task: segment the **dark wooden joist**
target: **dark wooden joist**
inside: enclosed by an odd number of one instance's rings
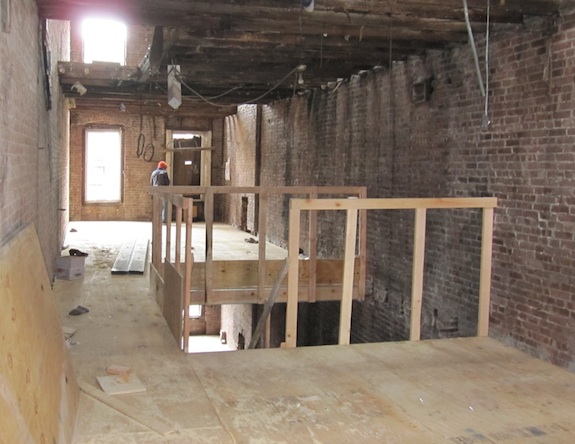
[[[175,110],[167,104],[167,98],[158,97],[140,102],[129,97],[116,97],[109,95],[103,95],[101,96],[82,97],[74,99],[74,109],[79,110],[88,110],[105,111],[106,113],[129,114],[140,114],[153,116],[194,115],[198,116],[219,118],[234,114],[237,110],[236,106],[231,106],[225,105],[215,106],[199,101],[192,101],[184,99],[182,104],[178,110]]]
[[[462,5],[461,0],[421,0],[411,1],[393,0],[385,1],[363,0],[316,0],[314,12],[301,12],[300,0],[256,0],[248,2],[239,2],[235,0],[200,1],[176,0],[102,0],[96,2],[88,2],[80,0],[37,0],[41,15],[46,18],[71,20],[84,17],[88,14],[105,14],[117,16],[129,23],[186,27],[186,21],[192,16],[201,14],[267,17],[271,14],[296,15],[306,17],[321,14],[337,14],[345,17],[366,16],[400,15],[428,18],[461,19]],[[507,22],[520,21],[523,15],[547,15],[556,13],[561,5],[561,0],[507,0],[492,2],[491,17],[493,22]],[[486,12],[486,4],[484,0],[468,0],[470,14],[473,19],[484,20]]]
[[[170,49],[164,47],[164,31],[162,26],[155,26],[151,45],[149,47],[147,52],[139,66],[140,74],[138,78],[138,82],[144,82],[152,75],[158,74],[163,59],[166,53]]]
[[[253,100],[260,103],[292,95],[302,90],[322,87],[376,66],[387,66],[393,60],[403,60],[411,55],[453,44],[467,44],[468,34],[461,0],[316,0],[314,12],[302,11],[300,0],[203,0],[199,1],[185,0],[37,0],[41,16],[46,18],[75,20],[97,13],[121,19],[130,24],[155,26],[155,30],[148,54],[139,67],[125,67],[94,64],[59,64],[60,80],[66,95],[82,100],[89,96],[90,100],[135,97],[149,94],[163,103],[166,95],[166,64],[173,61],[181,66],[181,79],[184,83],[183,98],[186,102],[202,101],[190,88],[205,97],[221,103],[235,104]],[[551,16],[558,13],[562,0],[492,0],[489,19],[495,30],[521,27],[525,16]],[[486,0],[467,0],[472,30],[476,33],[486,32]],[[294,68],[301,64],[307,65],[303,75],[304,85],[297,84]],[[82,96],[70,88],[77,80],[88,88],[86,95]],[[273,87],[274,91],[259,99]]]

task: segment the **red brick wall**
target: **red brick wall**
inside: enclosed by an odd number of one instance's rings
[[[232,349],[242,349],[247,348],[251,340],[253,324],[253,310],[251,305],[245,304],[241,305],[223,305],[221,312],[221,331],[226,333],[227,343]],[[240,342],[240,336],[243,337],[244,347]]]
[[[147,190],[150,175],[159,160],[166,160],[170,163],[169,155],[161,151],[165,144],[165,129],[182,130],[212,131],[212,146],[216,148],[212,153],[214,166],[213,183],[218,185],[221,178],[217,173],[222,162],[221,148],[223,144],[223,120],[219,119],[191,117],[175,113],[167,118],[144,115],[142,123],[143,133],[146,138],[146,144],[153,143],[156,149],[152,160],[147,162],[135,155],[140,129],[140,117],[139,110],[129,108],[125,111],[87,112],[83,110],[72,110],[71,116],[70,141],[70,219],[75,220],[150,220],[152,213],[152,202]],[[124,132],[123,149],[124,174],[123,179],[123,201],[116,204],[88,204],[83,203],[84,151],[84,130],[88,127],[109,127],[122,128]],[[153,35],[153,27],[139,26],[129,26],[127,44],[127,65],[138,65],[146,53]],[[72,28],[71,57],[72,61],[82,61],[82,44],[79,23],[74,22]]]
[[[0,245],[6,243],[27,225],[34,224],[37,230],[43,255],[49,274],[51,274],[53,261],[59,255],[64,240],[67,217],[67,183],[66,179],[67,113],[65,102],[60,96],[57,72],[57,60],[65,59],[69,50],[69,42],[66,36],[68,27],[66,23],[48,22],[46,39],[52,60],[49,85],[43,74],[45,70],[42,55],[40,27],[36,5],[33,0],[23,0],[18,2],[10,2],[11,22],[9,32],[0,32],[0,151]],[[50,109],[46,97],[48,88],[51,94]]]
[[[237,186],[252,186],[256,185],[255,168],[256,144],[256,124],[257,106],[239,106],[237,114],[226,118],[224,123],[225,133],[226,156],[224,163],[229,157],[230,165],[230,184]],[[230,210],[226,218],[227,222],[250,232],[254,231],[254,222],[255,196],[251,194],[238,194],[229,196],[227,205]],[[247,227],[244,223],[247,215]],[[242,207],[245,214],[242,215]]]
[[[322,92],[264,107],[262,134],[263,154],[262,185],[367,185],[371,197],[416,197],[495,196],[500,200],[495,219],[491,316],[493,336],[556,364],[575,370],[575,289],[571,278],[575,267],[573,256],[575,225],[573,196],[575,157],[573,153],[575,133],[573,100],[575,65],[571,61],[575,46],[575,16],[561,19],[557,25],[540,21],[531,22],[524,31],[492,34],[490,53],[489,129],[482,129],[483,105],[471,52],[467,44],[395,64],[391,72],[384,70],[355,77],[332,92]],[[428,213],[422,330],[424,338],[474,335],[476,327],[481,215],[477,211],[457,210],[448,212],[432,211]],[[413,212],[375,212],[369,216],[368,295],[365,302],[354,304],[352,340],[356,342],[405,339],[409,333]],[[302,343],[334,341],[337,322],[337,304],[328,304],[312,316],[306,308],[299,319],[311,318],[314,327],[299,326]],[[287,236],[287,202],[283,201],[269,215],[270,238],[282,244]],[[322,228],[321,253],[329,256],[343,239],[343,224],[333,223]],[[433,89],[429,101],[418,104],[411,102],[412,84],[428,78]],[[477,38],[481,61],[485,42]],[[321,221],[330,222],[330,216],[320,215]]]
[[[221,330],[221,306],[215,306],[208,305],[203,307],[201,318],[192,318],[190,321],[190,335],[219,335]]]
[[[136,149],[140,128],[140,115],[124,113],[119,110],[113,113],[83,112],[71,112],[70,141],[70,204],[71,212],[69,217],[73,220],[151,220],[152,210],[152,200],[148,192],[150,174],[156,167],[158,161],[165,158],[165,153],[160,151],[164,142],[164,126],[163,119],[144,116],[143,121],[144,133],[148,142],[152,142],[157,149],[151,162],[147,162],[136,156]],[[123,202],[106,204],[86,204],[83,200],[84,158],[84,130],[89,127],[114,127],[123,129]],[[153,138],[154,131],[150,128],[156,124],[156,139]]]

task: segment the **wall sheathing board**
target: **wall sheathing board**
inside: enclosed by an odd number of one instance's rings
[[[0,249],[0,299],[2,307],[0,311],[0,442],[13,443],[25,442],[66,444],[72,441],[79,396],[79,390],[65,346],[63,333],[49,279],[35,228],[31,224]]]

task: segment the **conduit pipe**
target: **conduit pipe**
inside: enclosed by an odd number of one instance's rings
[[[473,33],[470,22],[469,15],[467,0],[462,0],[464,9],[465,20],[469,38],[469,42],[472,50],[474,59],[480,88],[482,97],[486,97],[486,94],[482,76],[476,47]]]

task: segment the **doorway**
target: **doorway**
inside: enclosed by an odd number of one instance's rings
[[[167,137],[169,149],[167,154],[171,157],[170,162],[172,166],[172,182],[174,186],[207,186],[211,185],[211,171],[212,149],[211,142],[212,136],[211,131],[167,131]],[[203,195],[196,194],[187,196],[194,198],[194,219],[203,220]]]

